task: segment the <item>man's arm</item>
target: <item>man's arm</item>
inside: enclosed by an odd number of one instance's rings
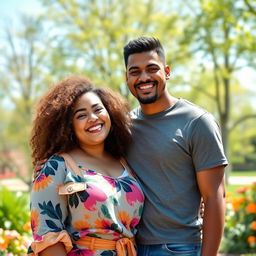
[[[197,181],[205,206],[203,222],[203,240],[202,247],[201,256],[216,256],[218,251],[222,236],[224,228],[225,214],[225,208],[226,204],[225,197],[225,187],[224,170],[224,166],[219,166],[214,168],[203,170],[197,172]]]

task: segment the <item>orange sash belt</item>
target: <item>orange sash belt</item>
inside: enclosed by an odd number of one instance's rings
[[[126,256],[126,252],[128,252],[128,256],[136,256],[137,254],[134,246],[135,242],[135,238],[122,238],[116,241],[109,240],[92,237],[87,236],[82,238],[75,242],[75,244],[79,245],[84,246],[91,250],[116,250],[117,254],[117,256]]]

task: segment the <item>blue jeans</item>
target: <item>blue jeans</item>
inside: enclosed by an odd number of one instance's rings
[[[172,256],[170,255],[177,256],[200,256],[201,248],[201,244],[167,244],[147,245],[142,245],[138,244],[137,246],[138,252],[138,256]]]

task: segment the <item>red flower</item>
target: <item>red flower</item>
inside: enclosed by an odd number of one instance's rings
[[[242,194],[246,192],[249,188],[245,186],[246,187],[242,187],[238,188],[236,192]]]

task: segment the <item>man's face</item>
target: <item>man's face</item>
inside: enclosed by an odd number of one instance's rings
[[[163,61],[155,51],[147,51],[149,52],[136,53],[129,56],[127,64],[126,77],[126,81],[130,91],[137,98],[141,104],[148,104],[156,102],[162,95],[165,90],[166,80],[169,78],[170,70],[169,66],[165,66]]]

